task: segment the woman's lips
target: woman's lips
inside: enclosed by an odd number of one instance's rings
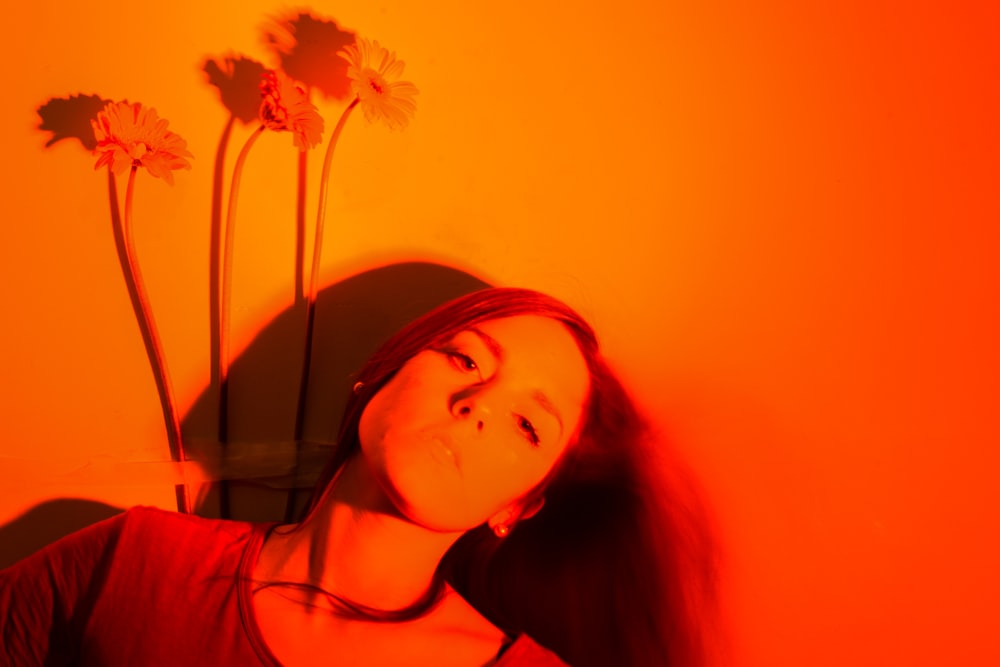
[[[458,460],[454,450],[439,438],[435,437],[430,444],[430,451],[433,458],[443,464],[457,467]]]

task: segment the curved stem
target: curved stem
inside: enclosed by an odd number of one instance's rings
[[[295,249],[294,304],[297,308],[305,297],[304,264],[306,223],[306,207],[307,193],[306,189],[308,172],[308,151],[300,150],[298,158],[298,174],[295,225]]]
[[[293,475],[293,484],[286,504],[285,519],[290,522],[294,514],[297,492],[296,485],[299,469],[299,461],[304,431],[305,407],[309,382],[317,290],[322,250],[323,236],[329,179],[333,155],[340,135],[351,113],[358,104],[360,99],[356,98],[345,108],[330,137],[321,172],[318,207],[309,284],[306,300],[306,321],[303,360],[296,410],[296,418],[294,436],[296,444],[296,457]]]
[[[219,364],[219,336],[218,332],[219,316],[219,301],[221,290],[221,258],[223,218],[224,162],[229,141],[236,119],[235,115],[230,114],[219,141],[216,151],[212,182],[212,195],[210,219],[210,334],[210,348],[212,389],[217,391],[219,380],[218,376]]]
[[[169,444],[179,463],[186,460],[180,426],[161,343],[149,303],[134,244],[132,218],[134,186],[137,167],[132,165],[127,185],[122,228],[122,237],[124,242],[127,265],[126,280],[134,295],[133,305],[147,351],[160,397]],[[180,511],[190,514],[191,508],[187,485],[183,483],[180,497]]]
[[[329,178],[333,154],[341,133],[349,116],[360,100],[356,97],[346,108],[339,119],[331,136],[325,156],[321,174],[317,218],[314,239],[312,262],[307,300],[310,307],[315,304],[321,256],[323,235]]]
[[[231,113],[224,127],[216,150],[212,181],[211,215],[210,213],[209,286],[210,293],[209,308],[210,329],[209,333],[210,373],[210,390],[217,395],[220,390],[220,352],[221,337],[219,332],[220,318],[221,268],[221,257],[223,214],[224,170],[225,158],[233,128],[237,119],[235,115]],[[229,499],[229,480],[224,478],[218,481],[219,513],[221,518],[230,518]],[[224,441],[220,441],[220,462],[224,470],[227,452]],[[219,424],[218,414],[215,422]]]
[[[228,384],[229,362],[229,322],[231,295],[233,246],[238,193],[243,167],[250,149],[266,128],[262,125],[253,132],[244,145],[235,163],[231,185],[224,233],[225,237],[222,264],[222,273],[218,331],[219,341],[218,375],[219,379],[219,441],[224,445],[228,440]]]

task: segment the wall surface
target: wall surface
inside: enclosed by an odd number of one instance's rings
[[[421,94],[411,126],[394,133],[354,115],[345,128],[333,165],[321,285],[396,261],[429,261],[464,270],[492,284],[526,286],[552,293],[580,309],[601,333],[607,354],[664,435],[702,478],[726,547],[725,592],[733,633],[733,663],[742,667],[1000,665],[998,498],[1000,366],[999,298],[1000,12],[992,2],[624,2],[611,3],[414,1],[379,2],[314,2],[312,12],[395,49]],[[105,7],[65,1],[22,5],[10,16],[3,46],[6,84],[0,291],[6,319],[1,331],[0,522],[10,522],[39,503],[61,498],[174,507],[174,481],[159,404],[111,238],[107,176],[76,138],[54,142],[39,126],[38,109],[51,99],[90,94],[153,105],[195,156],[173,186],[140,173],[134,203],[136,243],[181,410],[190,408],[209,381],[209,249],[213,172],[227,114],[202,70],[206,60],[237,53],[275,65],[261,28],[288,8],[268,1],[135,3]],[[234,353],[294,300],[296,153],[287,134],[266,133],[249,154],[241,192],[233,298]],[[306,210],[314,215],[322,154],[310,153]],[[253,126],[235,124],[226,157],[226,175]],[[316,97],[329,133],[344,103]]]

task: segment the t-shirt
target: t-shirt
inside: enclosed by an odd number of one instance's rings
[[[222,666],[281,667],[264,642],[254,615],[250,577],[269,525],[209,519],[139,506],[66,537],[10,567],[0,571],[0,664],[15,667],[62,665],[172,667]],[[495,667],[566,667],[555,655],[522,635],[499,657]]]

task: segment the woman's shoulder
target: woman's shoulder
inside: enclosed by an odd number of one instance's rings
[[[531,637],[522,634],[507,647],[496,662],[495,667],[570,667],[561,660],[556,654],[537,643]]]
[[[245,522],[208,518],[147,506],[134,506],[115,518],[117,524],[116,549],[119,553],[142,552],[145,558],[151,558],[163,561],[162,566],[172,569],[184,562],[192,561],[207,564],[221,560],[236,562],[254,534],[263,530],[264,526]]]
[[[204,519],[149,507],[136,507],[94,524],[65,537],[0,572],[0,618],[8,617],[4,636],[17,636],[17,640],[6,647],[0,639],[0,664],[49,664],[46,655],[57,656],[59,651],[93,651],[80,654],[79,664],[137,664],[136,655],[186,655],[170,664],[201,664],[190,659],[204,650],[229,651],[242,658],[252,653],[240,640],[240,632],[219,633],[232,640],[224,647],[214,635],[210,646],[193,642],[171,643],[171,637],[205,637],[206,623],[239,629],[241,620],[233,601],[239,567],[255,525]],[[238,664],[223,658],[220,664]]]
[[[126,510],[119,516],[123,529],[134,530],[170,530],[188,533],[203,533],[208,534],[221,533],[229,535],[236,535],[252,532],[255,525],[244,521],[234,521],[227,519],[211,519],[193,514],[188,514],[146,505],[137,505]]]

